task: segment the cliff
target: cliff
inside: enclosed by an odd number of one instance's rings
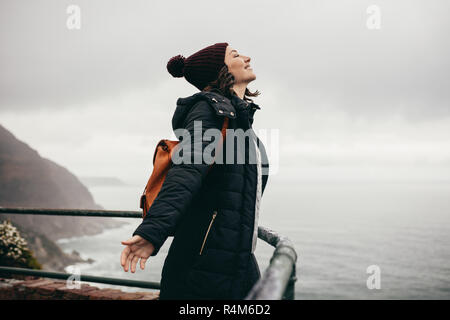
[[[81,183],[79,179],[65,168],[48,159],[41,157],[38,152],[34,150],[25,143],[19,140],[0,124],[0,206],[7,207],[63,208],[80,209],[102,209],[94,200],[88,189]],[[9,219],[24,233],[24,237],[29,243],[39,262],[43,264],[45,269],[62,271],[61,266],[66,262],[80,260],[76,254],[66,256],[53,241],[62,238],[86,235],[91,235],[99,233],[106,228],[118,227],[122,223],[112,218],[85,217],[0,214],[0,220]],[[60,265],[48,263],[53,261],[61,261]]]

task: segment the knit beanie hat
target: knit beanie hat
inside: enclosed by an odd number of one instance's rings
[[[218,43],[209,46],[197,52],[186,58],[181,55],[178,55],[171,58],[167,64],[167,71],[174,77],[185,77],[185,79],[196,87],[201,91],[206,87],[208,83],[217,79],[220,70],[225,64],[225,54],[228,43],[224,42],[222,43]]]

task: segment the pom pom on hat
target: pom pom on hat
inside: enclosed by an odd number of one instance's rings
[[[185,58],[181,55],[177,55],[177,56],[172,57],[167,64],[167,69],[170,74],[174,77],[183,77],[184,75]]]

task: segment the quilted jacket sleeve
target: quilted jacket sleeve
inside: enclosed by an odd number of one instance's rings
[[[191,163],[174,164],[169,170],[160,191],[146,215],[145,218],[132,235],[139,235],[153,244],[155,249],[151,256],[155,256],[170,234],[174,234],[175,229],[181,215],[183,215],[191,203],[193,198],[199,191],[201,187],[209,166],[206,162],[196,164],[191,161]],[[185,129],[188,130],[191,136],[191,147],[194,143],[194,121],[202,121],[202,133],[208,129],[213,128],[220,130],[223,124],[224,118],[216,115],[214,111],[207,101],[201,100],[196,103],[189,112],[185,120]],[[202,154],[204,149],[211,142],[202,140]],[[194,150],[192,146],[193,153],[201,150]]]

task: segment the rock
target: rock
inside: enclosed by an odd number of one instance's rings
[[[67,169],[48,159],[41,157],[37,151],[18,139],[0,124],[0,206],[7,207],[47,208],[60,209],[102,209],[94,200],[88,189],[82,184],[78,178]],[[124,224],[112,218],[102,217],[51,216],[27,214],[0,214],[0,221],[8,219],[19,229],[39,263],[43,264],[43,269],[51,271],[63,271],[66,266],[79,262],[84,262],[76,251],[71,254],[65,254],[54,241],[64,238],[87,235],[94,235],[100,233],[105,229],[118,227]],[[90,258],[89,263],[94,262]]]

